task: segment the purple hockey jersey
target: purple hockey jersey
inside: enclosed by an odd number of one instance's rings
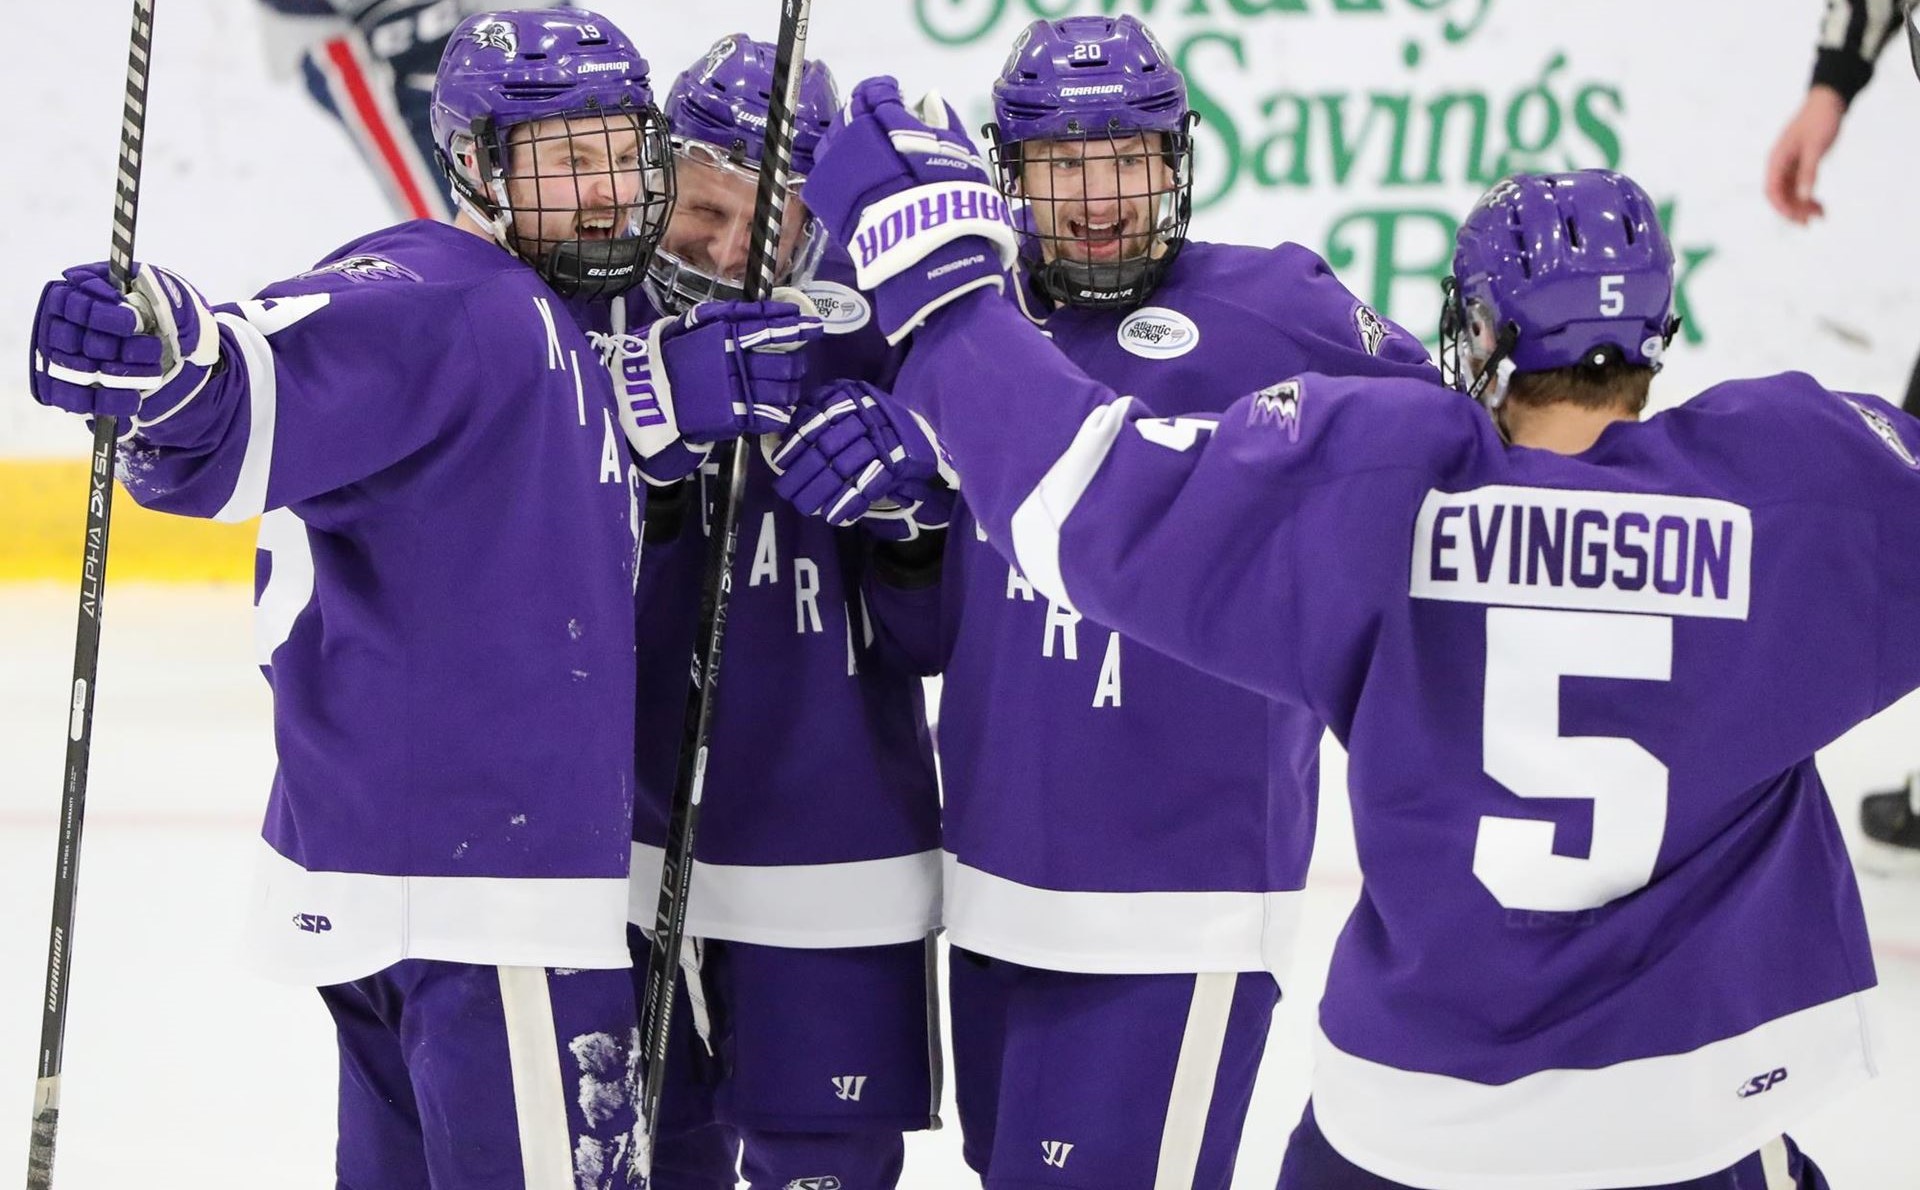
[[[792,947],[872,946],[920,940],[938,925],[940,806],[919,676],[891,653],[864,588],[871,575],[874,541],[863,531],[804,515],[776,494],[768,466],[756,457],[749,466],[728,616],[728,634],[688,907],[692,936]],[[653,924],[709,536],[711,505],[724,481],[711,464],[701,469],[679,531],[646,545],[637,598],[639,669],[632,920],[646,928]],[[841,377],[886,380],[898,358],[872,324],[870,306],[851,284],[851,267],[830,257],[806,290],[820,308],[828,335],[809,349],[809,383]],[[897,628],[902,616],[932,617],[931,592],[899,598],[869,587]]]
[[[1284,971],[1313,840],[1320,724],[1312,715],[1212,678],[1050,598],[988,545],[971,515],[962,513],[949,536],[940,626],[945,677],[941,698],[940,747],[945,796],[946,926],[956,945],[1028,965],[1093,972]],[[1060,308],[1042,323],[1057,348],[1088,373],[1171,414],[1215,413],[1233,396],[1305,370],[1377,376],[1434,376],[1420,343],[1354,298],[1311,250],[1289,244],[1272,249],[1190,242],[1146,306],[1127,312]],[[1037,403],[1052,394],[1020,382],[1014,391]]]
[[[1875,398],[1829,392],[1799,373],[1722,385],[1643,423],[1613,425],[1580,457],[1506,447],[1477,405],[1438,385],[1302,376],[1244,396],[1213,424],[1160,418],[1084,376],[993,302],[968,302],[921,331],[896,391],[936,424],[992,537],[1040,588],[1234,682],[1312,709],[1345,743],[1364,892],[1336,947],[1324,1000],[1312,1094],[1323,1131],[1347,1158],[1393,1180],[1426,1187],[1579,1189],[1677,1182],[1726,1167],[1873,1073],[1864,994],[1876,981],[1858,892],[1812,753],[1920,683],[1920,426]]]
[[[240,521],[262,513],[257,573],[256,650],[273,690],[278,766],[268,805],[261,887],[251,908],[256,953],[273,972],[309,983],[340,983],[408,958],[542,966],[625,967],[626,882],[632,795],[632,596],[638,520],[637,485],[606,377],[568,307],[526,266],[494,244],[447,225],[419,221],[376,233],[339,250],[314,270],[218,311],[223,367],[193,402],[128,442],[122,480],[142,505],[188,515]]]

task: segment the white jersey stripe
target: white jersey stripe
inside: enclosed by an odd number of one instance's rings
[[[277,413],[277,377],[272,349],[264,333],[244,318],[224,311],[215,315],[216,320],[234,336],[247,375],[250,407],[248,437],[239,473],[229,498],[212,519],[234,524],[257,517],[265,511]]]
[[[255,605],[254,626],[256,664],[271,666],[273,652],[290,637],[296,619],[312,600],[314,589],[314,566],[307,526],[289,507],[266,512],[260,520],[256,548],[269,554],[269,578]]]
[[[722,865],[696,861],[692,872],[687,934],[693,937],[809,949],[888,945],[920,940],[939,926],[940,917],[940,852],[930,851],[882,859],[828,864],[766,865]],[[656,915],[663,849],[636,843],[631,852],[628,916],[632,923],[651,930]]]
[[[1762,1146],[1759,1155],[1765,1180],[1764,1190],[1797,1190],[1796,1180],[1791,1173],[1787,1149],[1784,1138],[1775,1138]]]
[[[1010,524],[1015,561],[1034,588],[1064,607],[1073,607],[1062,576],[1059,559],[1061,529],[1112,450],[1112,446],[1128,423],[1127,415],[1133,402],[1131,398],[1123,397],[1097,409],[1082,424],[1072,443],[1014,512]]]
[[[1551,1068],[1499,1085],[1391,1067],[1344,1052],[1322,1034],[1318,1039],[1312,1085],[1315,1114],[1329,1143],[1347,1159],[1382,1178],[1438,1190],[1590,1190],[1595,1187],[1664,1185],[1710,1175],[1745,1160],[1801,1119],[1875,1075],[1867,1021],[1872,992],[1843,996],[1683,1053],[1657,1055],[1592,1069]]]
[[[245,928],[249,962],[264,976],[295,984],[322,986],[362,978],[408,958],[491,965],[623,969],[631,966],[626,933],[627,880],[623,878],[573,878],[404,876],[335,871],[307,871],[261,839]]]
[[[1192,1190],[1196,1177],[1239,975],[1228,971],[1194,975],[1194,988],[1170,1092],[1158,1158],[1153,1190]]]
[[[965,864],[949,853],[944,860],[942,911],[950,943],[973,951],[1028,966],[1091,973],[1171,973],[1267,971],[1284,983],[1296,944],[1302,891],[1189,891],[1097,892],[1052,889],[1023,884]]]
[[[572,1190],[571,1134],[566,1112],[566,1097],[547,971],[541,967],[499,966],[498,971],[525,1190]]]

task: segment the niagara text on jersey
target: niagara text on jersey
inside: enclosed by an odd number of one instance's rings
[[[529,966],[624,967],[629,823],[632,809],[633,589],[640,498],[607,378],[571,307],[516,258],[468,232],[423,220],[363,237],[309,272],[217,313],[227,367],[190,403],[131,442],[124,456],[127,487],[146,506],[234,521],[260,515],[255,651],[273,689],[277,770],[268,803],[259,887],[249,909],[254,954],[271,972],[303,983],[340,984],[410,958]]]

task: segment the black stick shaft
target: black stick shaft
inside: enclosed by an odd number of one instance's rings
[[[671,809],[641,1013],[644,1080],[641,1105],[644,1130],[642,1165],[649,1163],[657,1131],[675,989],[685,929],[694,844],[718,690],[741,502],[750,451],[731,443],[723,446],[720,463],[726,479],[713,515],[716,533],[708,552],[683,739]],[[773,289],[790,168],[794,121],[810,18],[811,0],[783,0],[771,99],[758,182],[752,235],[744,279],[745,300],[763,300]]]
[[[88,777],[118,430],[116,417],[97,417],[91,464],[65,766],[61,805],[38,1068],[27,1177],[27,1190],[50,1190],[57,1132],[85,797]],[[109,264],[111,278],[123,293],[130,291],[147,98],[154,0],[134,0]]]

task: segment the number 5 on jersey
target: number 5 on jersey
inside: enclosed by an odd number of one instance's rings
[[[1554,853],[1555,823],[1545,820],[1487,815],[1480,819],[1473,863],[1474,874],[1504,907],[1536,911],[1577,911],[1597,907],[1645,886],[1651,880],[1665,830],[1668,796],[1668,767],[1634,741],[1610,737],[1569,737],[1560,735],[1561,679],[1567,676],[1666,682],[1671,678],[1673,621],[1662,616],[1496,607],[1486,613],[1486,664],[1483,712],[1483,769],[1519,798],[1585,798],[1593,802],[1591,844],[1586,858]]]

